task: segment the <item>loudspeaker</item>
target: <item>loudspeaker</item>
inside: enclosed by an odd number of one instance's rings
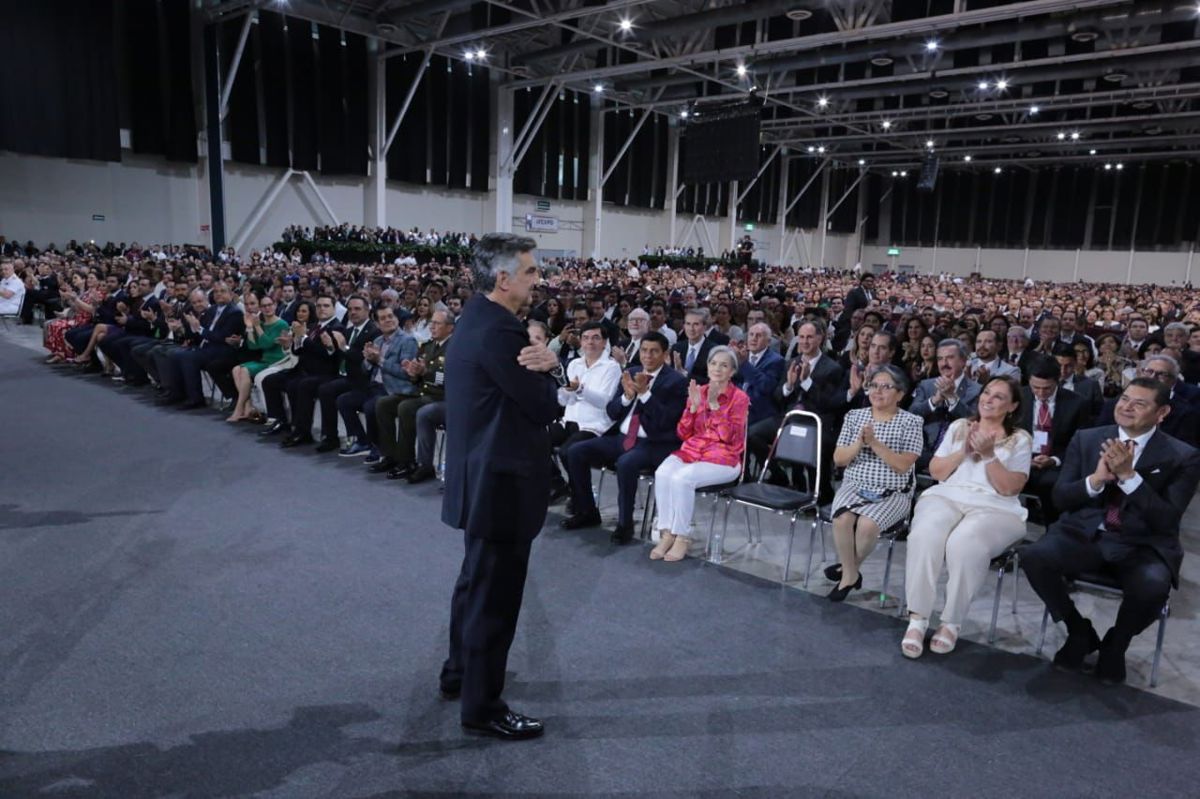
[[[919,179],[917,185],[917,189],[924,192],[932,192],[935,187],[940,161],[939,157],[933,153],[927,153],[924,158]]]

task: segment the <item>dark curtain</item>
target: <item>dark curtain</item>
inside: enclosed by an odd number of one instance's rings
[[[165,154],[168,160],[196,163],[198,159],[197,132],[192,82],[191,40],[189,3],[185,0],[165,0],[162,4],[167,56],[166,97],[166,129]]]
[[[257,50],[255,33],[252,27],[230,91],[227,120],[231,157],[233,161],[257,165],[261,163],[260,152],[258,102],[255,66],[259,58]],[[222,25],[220,43],[222,54],[222,75],[228,75],[243,22],[239,19]]]
[[[129,100],[131,139],[132,150],[136,153],[161,154],[165,152],[165,114],[164,101],[166,97],[163,85],[159,25],[158,0],[126,0],[123,7],[125,13],[123,18],[125,38],[123,50],[127,65],[126,91]]]
[[[0,150],[46,156],[112,161],[120,160],[120,131],[115,53],[114,6],[110,3],[81,0],[0,0],[0,53],[4,61],[0,73]]]
[[[284,30],[284,19],[282,15],[267,11],[260,11],[259,32],[262,78],[261,84],[265,123],[266,165],[274,167],[285,168],[290,167],[287,65],[288,50]]]
[[[317,74],[311,22],[289,18],[287,28],[292,72],[291,91],[293,115],[292,144],[292,167],[299,170],[315,170],[318,166],[319,141],[317,99]]]

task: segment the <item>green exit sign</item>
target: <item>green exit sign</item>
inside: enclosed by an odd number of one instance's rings
[[[893,247],[887,248],[887,256],[899,256],[901,252],[899,248]]]
[[[536,203],[536,210],[539,212],[546,212],[551,210],[551,203],[547,200],[538,200]]]
[[[751,232],[755,230],[755,226],[754,223],[746,223],[744,226],[744,231]]]

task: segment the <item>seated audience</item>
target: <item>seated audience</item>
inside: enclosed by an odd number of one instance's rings
[[[36,274],[32,275],[31,282],[27,282],[24,300],[20,315],[23,324],[32,324],[34,311],[40,305],[43,309],[44,319],[50,320],[64,308],[61,301],[59,277],[53,272],[52,264],[46,260],[39,260],[36,267]],[[20,269],[14,264],[15,269]]]
[[[592,468],[614,467],[617,474],[619,518],[611,537],[613,543],[626,544],[633,538],[633,509],[640,475],[654,471],[667,456],[679,447],[676,429],[687,399],[687,381],[665,364],[670,344],[661,333],[651,331],[642,336],[640,354],[641,366],[624,370],[619,387],[607,404],[606,411],[612,424],[605,435],[574,444],[567,454],[574,513],[559,524],[566,530],[600,526],[601,520],[592,492],[590,472]]]
[[[251,397],[254,380],[260,372],[286,358],[285,345],[290,347],[289,324],[276,314],[276,301],[269,294],[259,300],[255,294],[247,293],[243,299],[243,310],[245,330],[245,348],[255,355],[254,360],[244,361],[233,368],[232,374],[237,390],[234,408],[227,421],[232,423],[245,420],[258,421],[258,417],[251,405]]]
[[[1162,384],[1168,391],[1166,403],[1170,409],[1168,414],[1157,423],[1165,433],[1191,446],[1200,446],[1200,409],[1183,400],[1180,388],[1186,384],[1180,382],[1178,361],[1169,356],[1160,354],[1147,357],[1137,369],[1137,377],[1154,380]],[[1097,426],[1110,426],[1116,423],[1115,413],[1117,400],[1107,400],[1096,420]]]
[[[323,384],[336,379],[340,360],[340,353],[332,334],[343,330],[336,317],[336,300],[331,294],[322,294],[315,303],[316,323],[306,330],[297,322],[292,325],[292,351],[297,355],[297,365],[289,370],[275,373],[263,381],[263,390],[268,409],[267,416],[276,421],[259,435],[265,436],[287,434],[281,443],[281,447],[288,448],[314,443],[311,433],[314,406],[319,389]],[[289,423],[283,400],[286,394],[291,412]]]
[[[321,438],[315,450],[321,453],[339,450],[342,457],[355,457],[368,454],[371,448],[367,434],[358,418],[358,411],[376,390],[371,380],[371,368],[364,364],[364,350],[367,343],[376,340],[381,330],[371,318],[371,307],[366,297],[355,294],[344,299],[347,309],[345,328],[332,334],[340,356],[337,377],[321,385],[316,395],[321,412]],[[344,420],[348,444],[342,448],[338,438],[338,415]],[[344,406],[352,410],[342,415],[341,397],[350,394]]]
[[[1200,482],[1200,452],[1163,431],[1161,425],[1171,412],[1168,385],[1148,377],[1138,377],[1124,390],[1115,407],[1115,424],[1079,431],[1070,442],[1054,495],[1063,515],[1040,540],[1021,549],[1020,564],[1034,590],[1045,603],[1054,621],[1065,622],[1069,636],[1052,660],[1059,669],[1079,671],[1090,653],[1100,650],[1094,674],[1105,683],[1122,683],[1126,676],[1125,653],[1132,639],[1156,620],[1173,586],[1178,586],[1183,550],[1180,541],[1180,521]],[[1114,578],[1124,593],[1115,623],[1102,639],[1070,599],[1067,582],[1070,577],[1101,571]]]
[[[70,286],[60,288],[61,296],[66,305],[65,314],[60,318],[47,321],[43,329],[44,346],[51,353],[45,362],[52,364],[64,362],[74,357],[74,352],[66,341],[65,334],[76,327],[89,325],[96,309],[106,296],[100,280],[96,273],[90,271],[85,275],[76,272],[71,276]]]
[[[1101,389],[1097,381],[1081,374],[1077,368],[1077,354],[1074,345],[1059,343],[1054,350],[1054,357],[1060,369],[1060,386],[1076,395],[1084,402],[1088,412],[1089,419],[1095,416],[1100,410],[1103,400]]]
[[[345,457],[367,456],[368,465],[382,461],[376,409],[379,401],[386,396],[411,396],[418,392],[402,363],[417,356],[418,346],[415,339],[401,328],[412,319],[406,310],[382,306],[375,313],[375,323],[367,319],[353,328],[343,347],[348,387],[336,394],[336,411],[343,421],[349,441],[339,454]],[[352,322],[370,313],[364,298],[356,296],[347,303]],[[325,432],[326,424],[334,423],[332,414],[326,417],[323,404],[322,440],[328,442],[329,436]],[[321,388],[321,401],[325,404],[332,382]],[[360,412],[366,422],[365,431],[360,420]],[[361,303],[364,307],[360,314],[358,308]]]
[[[202,391],[201,373],[205,366],[219,359],[227,359],[240,348],[244,326],[244,316],[233,300],[232,292],[227,284],[220,282],[213,287],[214,304],[209,306],[199,318],[188,314],[185,318],[191,347],[172,350],[166,360],[166,371],[161,374],[163,384],[168,387],[168,393],[159,403],[168,405],[183,403],[184,410],[207,407]]]
[[[969,417],[955,419],[942,438],[930,463],[930,474],[939,483],[925,490],[917,501],[908,539],[905,576],[909,624],[900,648],[906,657],[917,658],[924,652],[926,631],[931,617],[943,564],[948,572],[946,600],[938,629],[930,643],[930,650],[943,655],[953,650],[971,601],[987,575],[990,561],[1025,536],[1026,512],[1018,497],[1029,475],[1032,445],[1031,435],[1017,427],[1022,401],[1020,386],[1013,378],[992,377],[978,396],[978,409]]]
[[[872,407],[872,403],[865,389],[866,377],[869,372],[893,363],[896,350],[896,337],[888,331],[879,331],[872,338],[868,350],[868,359],[865,368],[855,364],[846,372],[842,385],[845,392],[847,410],[867,408]],[[905,392],[897,399],[907,405],[907,390],[908,382],[906,378],[905,385]]]
[[[1038,497],[1042,515],[1042,524],[1050,524],[1058,518],[1058,511],[1053,502],[1054,487],[1059,477],[1063,458],[1069,443],[1077,431],[1088,426],[1090,415],[1084,402],[1069,390],[1058,387],[1059,367],[1044,359],[1032,365],[1028,386],[1022,388],[1022,413],[1019,426],[1031,435],[1033,440],[1030,476],[1024,491]]]
[[[21,311],[26,292],[26,288],[23,276],[16,274],[14,263],[10,261],[2,261],[0,265],[0,316],[18,317]]]
[[[957,339],[943,339],[938,345],[936,353],[939,373],[937,377],[922,381],[916,388],[909,409],[924,420],[925,447],[917,467],[919,472],[924,471],[954,421],[971,417],[976,411],[976,404],[980,395],[980,385],[967,376],[965,370],[967,359],[966,347]]]
[[[845,419],[832,458],[832,465],[846,470],[832,505],[831,514],[839,565],[827,571],[827,576],[839,582],[828,595],[833,602],[843,601],[850,592],[862,587],[860,567],[874,549],[880,533],[906,518],[910,512],[915,481],[914,466],[923,448],[922,419],[898,407],[907,391],[907,380],[902,369],[890,364],[869,367],[865,391],[871,407],[850,410]]]
[[[567,385],[558,390],[558,402],[564,409],[562,419],[550,426],[550,440],[562,469],[552,461],[551,494],[553,501],[571,494],[567,464],[567,453],[574,444],[603,435],[611,427],[606,408],[620,381],[622,368],[605,352],[605,340],[602,326],[597,322],[589,321],[580,328],[581,355],[569,363],[566,371]],[[530,343],[538,343],[532,334]],[[531,328],[542,323],[530,322]]]
[[[731,344],[738,356],[739,366],[733,383],[745,391],[750,401],[749,426],[768,418],[779,416],[779,408],[775,400],[775,391],[783,376],[786,361],[770,346],[771,332],[769,325],[760,322],[750,326],[744,342],[735,338]]]
[[[705,335],[708,319],[708,311],[701,309],[692,309],[685,313],[683,331],[684,335],[672,346],[670,357],[673,368],[688,381],[695,381],[701,384],[708,383],[708,353],[718,344],[712,338]]]
[[[667,456],[656,469],[654,486],[656,514],[655,528],[659,531],[659,542],[648,555],[652,560],[679,561],[686,557],[691,541],[691,526],[697,488],[732,482],[741,474],[750,401],[745,392],[733,385],[732,379],[738,367],[738,356],[729,346],[719,345],[709,349],[707,363],[708,379],[704,385],[694,380],[689,383],[687,403],[676,427],[676,435],[682,443],[679,449]]]

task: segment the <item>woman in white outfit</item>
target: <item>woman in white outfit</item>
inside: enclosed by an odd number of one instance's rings
[[[907,546],[906,571],[906,598],[911,618],[900,648],[905,656],[915,658],[921,656],[943,562],[948,572],[947,595],[938,630],[930,642],[930,650],[943,655],[954,650],[961,625],[971,601],[987,575],[989,562],[1024,536],[1026,513],[1018,497],[1029,476],[1033,442],[1030,434],[1016,427],[1021,411],[1020,383],[1010,377],[994,377],[984,385],[974,417],[957,420],[948,427],[931,461],[929,474],[940,483],[924,491],[916,505]]]

